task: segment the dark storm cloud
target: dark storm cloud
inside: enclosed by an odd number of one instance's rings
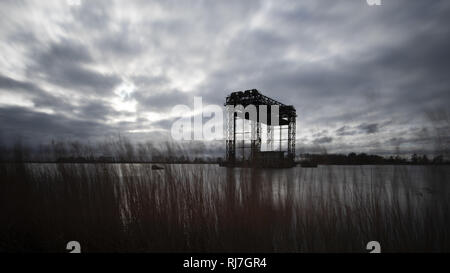
[[[118,111],[113,108],[107,103],[103,101],[99,100],[88,100],[90,101],[85,101],[82,105],[76,108],[78,114],[77,116],[82,118],[86,120],[96,120],[107,121],[107,118],[113,116],[117,116],[121,114],[130,114],[128,113],[122,113]]]
[[[320,137],[322,138],[318,138],[313,141],[313,143],[317,145],[330,143],[334,140],[333,139],[332,137]]]
[[[66,110],[70,110],[71,105],[61,98],[57,97],[42,89],[37,85],[30,82],[23,81],[17,80],[0,74],[0,89],[15,94],[21,94],[29,98],[33,102],[36,107],[49,107],[53,109]]]
[[[151,122],[143,118],[150,113],[169,114],[172,107],[178,104],[192,105],[194,95],[202,96],[204,104],[223,104],[224,98],[232,91],[256,88],[271,97],[297,108],[298,119],[297,136],[309,144],[335,145],[336,149],[348,149],[350,144],[361,149],[374,150],[385,143],[409,147],[431,141],[417,135],[417,128],[427,127],[426,118],[427,111],[447,108],[450,103],[450,28],[450,3],[446,1],[384,1],[381,7],[370,7],[364,1],[131,1],[126,3],[107,1],[82,1],[82,6],[73,6],[46,4],[45,8],[29,1],[17,6],[14,2],[2,3],[2,10],[7,10],[0,32],[3,50],[20,64],[15,66],[9,62],[0,63],[0,74],[7,75],[0,78],[0,89],[28,95],[36,108],[51,108],[55,113],[83,123],[83,130],[95,134],[101,126],[122,131],[153,127],[170,129],[171,118]],[[65,132],[57,123],[49,122],[50,116],[42,116],[44,122],[55,125],[55,134]],[[120,95],[113,91],[123,82],[132,83]],[[32,136],[31,123],[22,122],[23,131]],[[44,115],[29,108],[26,116]],[[30,11],[37,16],[29,17]]]
[[[70,139],[75,138],[79,140],[85,140],[91,137],[102,137],[108,132],[112,134],[114,130],[108,126],[98,122],[77,120],[60,115],[54,115],[32,111],[23,107],[2,107],[0,110],[0,120],[4,141],[13,142],[19,138],[23,138],[24,141],[30,144],[36,144],[32,142],[38,141],[39,143],[48,142],[49,140],[61,138]]]
[[[286,102],[293,99],[301,105],[309,104],[308,110],[315,108],[317,104],[347,101],[347,103],[356,102],[359,97],[365,97],[366,90],[372,90],[384,83],[402,88],[387,95],[388,90],[379,90],[378,96],[389,96],[392,102],[398,106],[414,109],[418,105],[411,104],[408,98],[422,99],[425,95],[429,100],[435,95],[444,95],[443,91],[433,88],[438,84],[443,87],[449,86],[447,78],[449,61],[448,54],[449,33],[446,27],[450,22],[446,17],[437,15],[448,11],[448,4],[441,1],[430,3],[403,2],[397,5],[386,3],[381,12],[350,2],[336,1],[332,4],[326,1],[319,2],[308,10],[300,6],[296,9],[290,10],[286,18],[274,17],[277,21],[286,22],[292,29],[298,22],[298,34],[303,40],[297,39],[293,33],[288,42],[277,44],[271,39],[261,40],[252,32],[254,43],[248,43],[250,50],[243,51],[235,47],[230,48],[238,62],[236,71],[220,72],[218,76],[226,87],[237,82],[249,83],[253,86],[259,86],[268,93],[279,97]],[[281,54],[289,44],[297,44],[301,46],[315,37],[315,33],[329,33],[334,30],[340,35],[339,39],[349,39],[349,45],[358,42],[363,44],[370,27],[381,30],[391,27],[400,31],[398,38],[389,36],[380,35],[380,39],[388,39],[385,46],[368,44],[365,50],[346,55],[344,51],[336,57],[322,61],[302,65],[294,60],[281,60]],[[350,21],[345,19],[352,11],[359,10],[369,17],[361,18],[356,14],[349,16],[355,23],[343,28]],[[270,51],[264,50],[258,51],[258,44],[270,45]],[[301,26],[318,31],[312,34],[305,34]],[[432,80],[439,77],[448,84],[439,83]],[[421,85],[411,89],[410,83]],[[336,25],[324,26],[334,20]],[[279,53],[275,56],[268,54],[274,51]],[[375,18],[370,11],[381,16]],[[316,47],[321,47],[325,43],[318,43]],[[340,6],[340,13],[334,12]],[[410,78],[404,83],[400,80]],[[231,78],[238,79],[231,82]],[[382,109],[391,111],[396,109]],[[252,38],[246,37],[246,41]],[[444,98],[448,101],[448,95]],[[244,55],[240,52],[249,53]]]
[[[335,130],[335,134],[338,136],[353,136],[361,134],[366,134],[364,135],[373,134],[379,132],[381,126],[377,123],[363,123],[356,126],[350,126],[346,125],[339,128],[339,129]]]
[[[100,48],[105,52],[107,52],[113,56],[120,57],[135,57],[142,53],[145,49],[146,43],[139,39],[141,36],[133,28],[129,23],[121,23],[119,30],[116,30],[104,36],[96,42],[96,46]]]
[[[51,66],[57,63],[61,63],[80,64],[92,62],[92,58],[85,46],[81,44],[76,40],[69,40],[65,39],[61,41],[50,45],[47,51],[42,52],[38,58],[41,65],[46,66]]]
[[[168,119],[164,119],[153,123],[151,124],[161,129],[168,130],[170,130],[172,125],[177,119],[178,118],[170,118]]]
[[[348,126],[343,126],[341,127],[335,131],[336,135],[339,136],[351,136],[357,134],[357,131],[355,130],[351,130],[353,129]]]
[[[0,76],[0,88],[4,89],[15,90],[27,90],[33,92],[43,93],[43,91],[37,86],[31,83],[16,80],[12,78],[1,75]]]
[[[321,131],[313,133],[312,136],[312,137],[317,138],[325,136],[329,135],[328,134],[328,130],[321,130]]]
[[[148,111],[160,111],[162,110],[170,112],[173,107],[177,105],[193,105],[193,98],[192,94],[188,94],[177,90],[171,90],[169,91],[154,91],[144,92],[146,91],[137,92],[134,96],[138,102],[140,109]]]
[[[83,5],[73,6],[70,11],[74,18],[76,23],[80,24],[85,28],[92,28],[93,31],[102,31],[108,28],[113,18],[111,14],[111,8],[113,8],[113,2],[106,0],[87,0]]]
[[[142,111],[159,111],[163,110],[169,113],[173,107],[180,104],[187,105],[191,105],[193,102],[193,94],[191,93],[183,92],[179,90],[168,87],[170,80],[164,76],[151,76],[139,75],[133,77],[132,80],[136,87],[136,91],[131,95],[138,102],[138,108]]]
[[[95,61],[89,52],[86,46],[74,39],[70,40],[63,39],[61,41],[53,43],[46,47],[37,49],[38,52],[33,52],[36,56],[33,63],[29,68],[29,73],[34,73],[43,74],[45,80],[49,82],[65,88],[83,92],[91,92],[100,95],[111,95],[113,88],[120,83],[120,79],[117,75],[101,73],[95,71],[87,67]]]
[[[123,114],[115,110],[106,102],[99,100],[85,100],[81,101],[79,106],[75,106],[65,99],[53,95],[33,83],[21,81],[0,75],[0,88],[9,92],[25,94],[24,95],[32,101],[35,107],[42,107],[54,110],[60,113],[72,114],[80,118],[87,120],[101,120],[106,121],[107,116],[115,116]],[[26,115],[31,116],[33,112],[32,111]]]
[[[132,77],[132,79],[134,83],[137,87],[145,90],[147,88],[156,87],[160,87],[165,85],[169,83],[169,79],[167,77],[163,76],[155,76],[140,75]]]
[[[379,128],[377,123],[373,123],[369,124],[363,123],[365,124],[360,124],[357,128],[363,131],[364,133],[368,134],[372,134],[378,132]]]

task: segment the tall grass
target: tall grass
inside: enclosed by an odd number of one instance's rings
[[[151,164],[45,164],[1,163],[0,168],[0,251],[64,252],[67,241],[80,241],[83,252],[365,252],[366,243],[373,240],[380,241],[383,252],[441,252],[450,250],[450,207],[448,185],[450,172],[444,167],[422,167],[394,166],[362,167],[322,166],[317,169],[262,170],[221,168],[211,165],[165,165],[163,170],[152,170]]]

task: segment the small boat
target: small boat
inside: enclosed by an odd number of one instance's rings
[[[308,161],[304,161],[300,163],[300,166],[303,168],[317,168],[318,164],[316,162]]]
[[[152,165],[151,169],[154,170],[160,170],[165,169],[161,166],[157,165]]]

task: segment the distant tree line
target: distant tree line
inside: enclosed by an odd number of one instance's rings
[[[12,147],[3,146],[0,142],[0,162],[34,162],[81,163],[191,163],[195,163],[199,164],[204,163],[212,164],[221,162],[225,159],[216,156],[217,153],[209,153],[210,156],[207,155],[208,149],[202,146],[192,149],[167,143],[166,146],[156,147],[150,142],[143,144],[134,145],[126,139],[121,138],[115,141],[107,142],[91,146],[76,142],[53,142],[49,145],[42,145],[37,149],[31,149],[19,142]],[[305,161],[323,165],[331,164],[336,165],[379,165],[383,164],[400,165],[435,165],[450,164],[449,157],[441,155],[430,157],[425,154],[414,154],[409,157],[395,156],[382,157],[384,156],[353,152],[348,154],[328,154],[324,153],[318,154],[305,153],[300,155],[300,161]]]
[[[221,162],[221,158],[204,157],[200,157],[190,158],[183,156],[178,157],[172,156],[155,156],[151,159],[147,160],[143,160],[138,158],[123,158],[110,156],[88,157],[59,157],[53,162],[58,163],[168,163],[185,164],[189,163],[204,164],[216,163]],[[39,162],[38,160],[34,162]]]
[[[346,155],[344,154],[301,154],[302,161],[312,162],[323,165],[328,165],[326,164],[335,165],[381,165],[385,164],[394,165],[432,165],[449,164],[449,161],[445,161],[443,155],[437,155],[430,159],[427,155],[422,155],[414,154],[409,158],[398,156],[391,156],[385,157],[377,155],[373,155],[364,153],[357,154],[352,152]]]

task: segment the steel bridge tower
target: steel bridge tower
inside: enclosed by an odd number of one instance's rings
[[[233,167],[271,167],[276,168],[291,167],[295,166],[296,113],[295,108],[291,105],[286,105],[266,96],[262,95],[257,89],[234,92],[227,96],[225,104],[227,108],[226,131],[226,159],[222,166]],[[248,106],[253,106],[256,108],[256,116],[251,117],[246,111]],[[246,125],[249,125],[251,131],[246,131]],[[237,122],[243,123],[240,129]],[[263,145],[265,150],[261,151]],[[264,126],[264,136],[262,137],[263,131]],[[251,136],[250,141],[247,135]]]

